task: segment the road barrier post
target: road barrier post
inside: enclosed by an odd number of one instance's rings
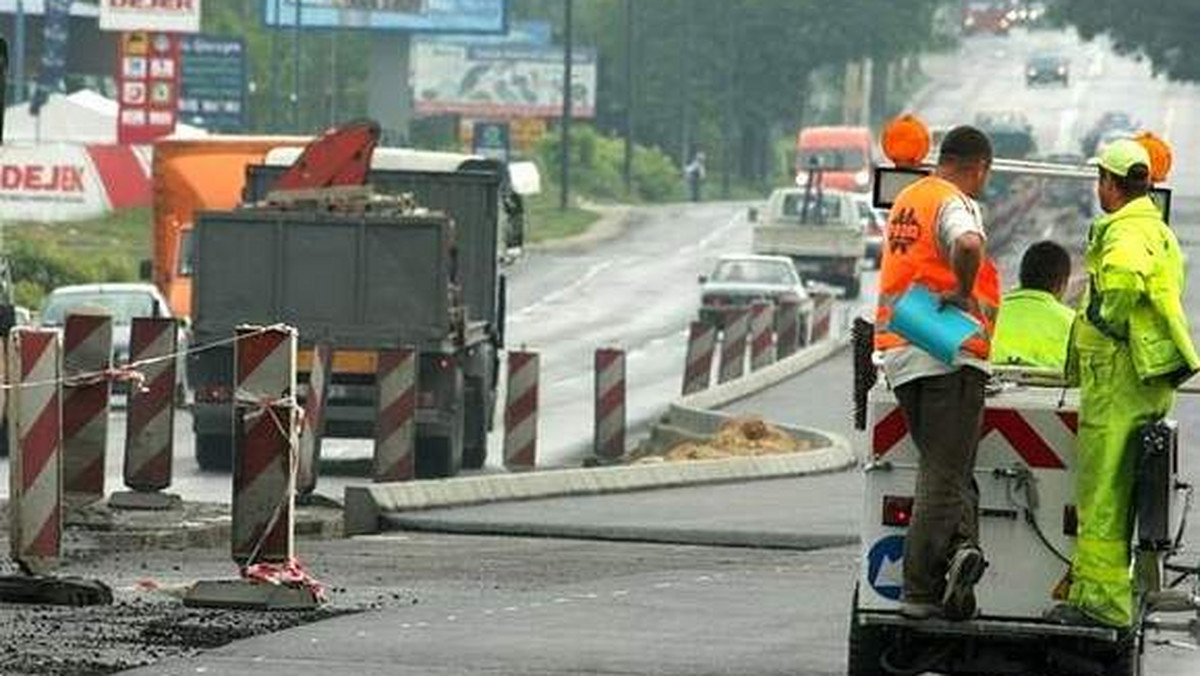
[[[178,328],[176,320],[168,318],[134,318],[131,324],[129,360],[145,375],[143,383],[131,382],[128,396],[124,466],[124,483],[131,490],[114,494],[108,502],[115,509],[162,510],[180,508],[182,503],[178,495],[163,493],[172,481],[174,440],[175,400],[178,378],[177,368]]]
[[[800,304],[793,300],[783,300],[775,307],[776,354],[777,359],[781,360],[796,353],[800,345]]]
[[[68,511],[102,500],[105,494],[105,462],[108,428],[110,387],[108,377],[112,361],[112,318],[106,314],[69,314],[64,322],[63,345],[62,438],[64,500]]]
[[[372,478],[377,483],[414,480],[416,473],[416,416],[419,355],[416,350],[409,348],[379,350],[377,364],[377,384],[378,388],[375,444]]]
[[[719,383],[723,384],[741,378],[744,373],[747,335],[749,328],[749,315],[747,310],[741,309],[731,310],[726,316],[725,328],[723,333],[719,379]]]
[[[302,431],[300,436],[297,472],[297,493],[301,498],[310,495],[315,491],[318,481],[321,447],[325,431],[326,405],[331,377],[333,352],[332,346],[326,342],[320,342],[313,346],[309,380],[305,399]]]
[[[529,351],[509,351],[507,361],[507,384],[505,414],[504,465],[510,472],[535,469],[538,432],[538,415],[540,360],[538,353]]]
[[[833,294],[819,293],[813,295],[814,303],[812,313],[809,323],[810,329],[810,345],[830,337],[835,299]]]
[[[774,363],[774,338],[772,330],[774,321],[773,303],[759,301],[752,304],[750,325],[751,337],[750,341],[751,363],[751,371],[757,371]]]
[[[612,348],[602,348],[595,351],[595,397],[594,454],[597,459],[604,461],[616,461],[625,454],[626,428],[626,356],[624,350]]]
[[[716,329],[712,324],[705,322],[692,322],[689,328],[688,342],[682,393],[685,396],[706,390],[710,386],[716,339]]]

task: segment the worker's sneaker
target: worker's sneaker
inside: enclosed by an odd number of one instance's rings
[[[902,605],[900,612],[903,617],[912,620],[926,620],[938,618],[942,617],[942,608],[936,604],[905,601]]]
[[[943,611],[947,619],[959,621],[973,619],[977,614],[977,610],[974,588],[982,577],[987,565],[982,553],[977,547],[967,546],[956,551],[949,566],[946,588],[942,601]]]

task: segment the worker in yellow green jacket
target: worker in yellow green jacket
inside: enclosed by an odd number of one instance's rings
[[[1140,428],[1169,414],[1177,387],[1200,370],[1200,360],[1192,343],[1182,301],[1185,278],[1184,262],[1179,243],[1150,197],[1149,154],[1135,141],[1116,141],[1106,148],[1099,159],[1098,196],[1105,213],[1090,228],[1085,264],[1090,284],[1073,331],[1067,374],[1081,386],[1077,455],[1075,463],[1078,530],[1070,573],[1067,603],[1052,608],[1047,618],[1067,623],[1090,623],[1129,628],[1135,618],[1131,575],[1132,505],[1140,452],[1133,438]]]
[[[1020,269],[1020,288],[1009,292],[1003,297],[995,329],[991,358],[992,364],[1021,366],[1053,369],[1062,372],[1065,367],[1069,338],[1076,311],[1060,302],[1066,292],[1071,274],[1071,258],[1063,247],[1051,241],[1043,241],[1028,247],[1022,259]]]

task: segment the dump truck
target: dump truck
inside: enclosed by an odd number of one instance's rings
[[[306,382],[314,343],[327,342],[334,350],[330,388],[326,405],[326,436],[351,438],[372,437],[375,429],[376,354],[379,349],[408,346],[419,350],[417,471],[420,476],[448,476],[462,468],[479,468],[486,462],[488,432],[493,428],[500,354],[504,343],[504,282],[497,256],[505,177],[503,164],[453,155],[386,150],[368,154],[360,170],[373,200],[402,194],[425,210],[419,219],[445,219],[450,236],[435,247],[435,241],[416,239],[396,223],[410,223],[415,216],[389,219],[372,207],[346,213],[321,207],[283,209],[272,205],[272,192],[304,160],[298,151],[284,158],[268,156],[265,163],[247,168],[242,209],[197,214],[193,237],[193,342],[199,346],[221,341],[239,324],[286,322],[300,329],[300,382]],[[229,466],[232,351],[218,349],[198,351],[189,358],[189,383],[193,388],[196,455],[203,469],[219,469]],[[244,258],[252,246],[260,258]],[[250,270],[227,264],[236,258]],[[253,288],[264,297],[247,298]]]

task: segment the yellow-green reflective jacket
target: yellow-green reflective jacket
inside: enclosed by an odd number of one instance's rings
[[[1006,294],[1002,301],[996,325],[992,348],[992,363],[999,365],[1015,365],[1064,370],[1072,324],[1075,317],[1075,311],[1062,303],[1051,293],[1035,289],[1017,289]]]

